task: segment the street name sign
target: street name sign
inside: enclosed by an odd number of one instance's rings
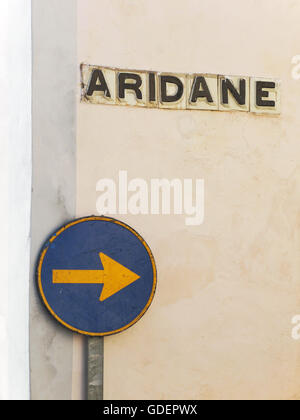
[[[262,77],[234,76],[195,73],[189,74],[127,70],[81,64],[81,98],[82,102],[93,104],[122,105],[164,109],[216,111],[237,111],[250,112],[258,114],[281,114],[281,104],[280,91],[281,83],[278,79]]]

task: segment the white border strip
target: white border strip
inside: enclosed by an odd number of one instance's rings
[[[29,279],[30,233],[31,186],[32,159],[31,154],[32,127],[31,114],[31,0],[0,0],[0,86],[1,90],[0,115],[1,148],[0,161],[0,188],[4,199],[0,207],[0,250],[1,254],[0,277],[0,383],[0,399],[21,400],[30,399],[29,368]]]

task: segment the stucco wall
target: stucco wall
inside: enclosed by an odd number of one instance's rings
[[[33,181],[32,204],[32,227],[30,307],[30,357],[31,379],[31,398],[35,400],[46,399],[68,400],[72,398],[72,383],[77,371],[73,371],[73,335],[54,321],[42,304],[37,290],[35,276],[36,263],[40,249],[51,233],[64,223],[75,217],[76,172],[75,151],[76,136],[75,132],[77,72],[76,59],[76,2],[72,0],[32,0],[33,24]]]
[[[77,217],[96,213],[96,183],[101,178],[117,178],[119,169],[128,170],[129,178],[204,178],[206,187],[205,210],[206,216],[203,226],[186,227],[183,216],[115,216],[137,229],[151,246],[158,268],[158,289],[152,308],[139,323],[121,335],[105,338],[104,381],[104,397],[110,399],[160,399],[300,398],[300,344],[291,339],[291,317],[300,311],[299,260],[300,243],[299,218],[300,167],[298,162],[300,125],[298,101],[300,86],[291,76],[291,58],[299,52],[300,36],[299,28],[300,2],[293,0],[230,0],[223,2],[216,0],[78,0],[78,67],[81,62],[122,68],[191,73],[195,72],[224,74],[279,77],[282,81],[282,114],[278,117],[259,116],[243,113],[184,111],[170,111],[82,104],[78,105],[77,160]]]

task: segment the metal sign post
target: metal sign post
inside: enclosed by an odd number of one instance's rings
[[[48,239],[41,252],[37,269],[37,280],[41,297],[48,310],[57,321],[72,331],[89,336],[87,347],[88,359],[87,371],[88,381],[87,388],[88,400],[103,400],[103,336],[119,333],[134,325],[145,313],[152,302],[156,288],[156,267],[152,253],[148,245],[134,229],[115,219],[91,216],[73,221],[62,227]]]
[[[104,337],[88,337],[88,352],[87,369],[88,377],[87,390],[87,394],[88,400],[103,400],[103,367],[104,345]]]

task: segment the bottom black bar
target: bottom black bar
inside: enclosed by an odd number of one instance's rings
[[[199,403],[195,402],[188,401],[176,402],[144,402],[146,401],[141,402],[135,401],[129,402],[125,401],[111,402],[107,402],[107,404],[104,400],[102,405],[101,403],[101,411],[103,415],[123,415],[129,417],[134,418],[140,415],[186,415],[199,415]]]

